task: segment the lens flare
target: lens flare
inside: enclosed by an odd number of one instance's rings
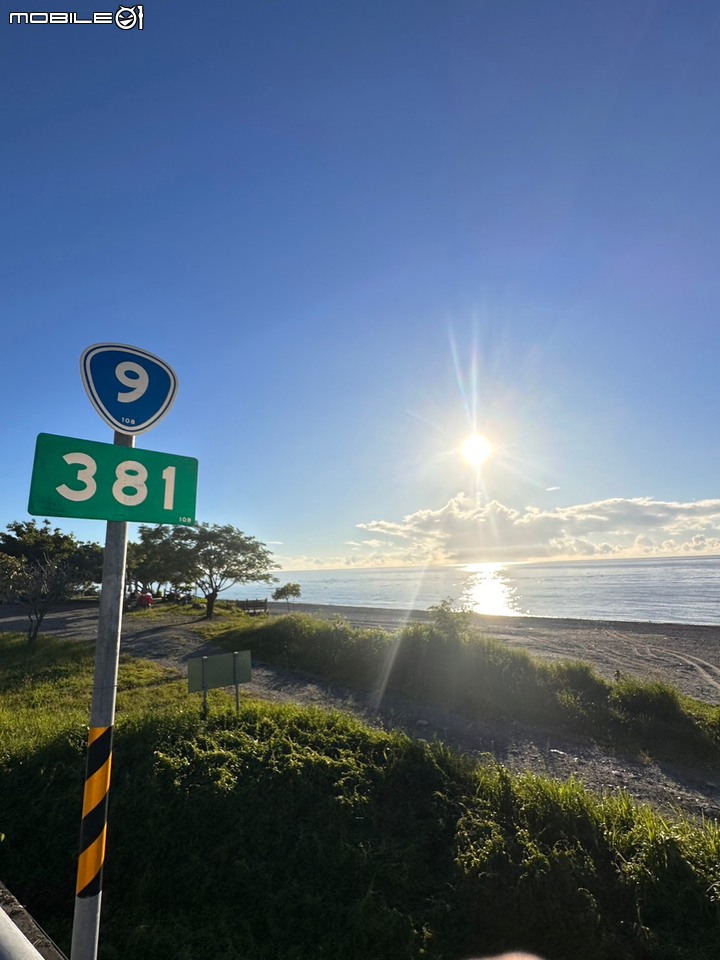
[[[479,434],[473,434],[465,439],[461,447],[461,452],[464,459],[472,466],[477,468],[485,464],[492,454],[493,450],[492,444],[483,436]]]

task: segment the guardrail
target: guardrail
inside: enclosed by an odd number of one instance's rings
[[[7,915],[4,911],[0,909],[0,960],[43,960],[42,956]]]
[[[0,881],[0,960],[67,960],[64,955],[4,885]]]

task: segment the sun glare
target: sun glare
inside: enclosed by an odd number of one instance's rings
[[[477,468],[483,465],[489,458],[492,454],[493,450],[492,446],[486,438],[478,434],[473,434],[465,439],[461,447],[461,453],[465,460],[472,466]]]

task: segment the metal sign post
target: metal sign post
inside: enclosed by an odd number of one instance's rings
[[[112,747],[125,573],[128,523],[124,521],[108,521],[107,526],[100,600],[96,653],[82,812],[80,850],[77,875],[75,907],[72,933],[71,960],[96,960],[98,946],[102,891],[102,874],[106,848],[107,811],[112,755]],[[134,447],[134,437],[115,432],[115,445],[126,447]]]
[[[96,960],[98,948],[114,721],[129,519],[149,518],[155,522],[194,523],[195,479],[182,484],[186,492],[180,495],[179,477],[188,475],[182,459],[140,450],[132,459],[116,448],[134,448],[134,437],[159,423],[175,400],[178,379],[167,364],[147,352],[121,344],[97,344],[82,352],[81,377],[89,399],[104,421],[115,430],[113,446],[42,434],[38,441],[29,512],[48,506],[59,515],[107,519],[106,535],[82,815],[71,952],[71,960]]]

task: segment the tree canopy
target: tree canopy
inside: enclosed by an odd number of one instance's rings
[[[176,586],[188,582],[183,572],[184,560],[177,539],[173,534],[173,528],[161,526],[153,527],[142,525],[139,529],[139,543],[128,542],[126,573],[127,581],[141,592],[152,589],[153,585],[169,584]]]
[[[76,553],[79,543],[73,534],[65,534],[57,527],[52,529],[50,522],[47,518],[40,526],[35,520],[25,521],[16,521],[8,524],[5,532],[0,532],[0,552],[9,556],[38,560],[46,556],[59,559],[68,558]]]
[[[289,603],[290,599],[299,599],[301,595],[301,587],[299,583],[295,582],[289,582],[277,588],[273,591],[272,598],[275,601],[285,600],[289,609]]]
[[[147,557],[158,561],[155,572],[163,570],[165,575],[157,578],[177,585],[184,583],[195,583],[207,601],[207,618],[212,617],[218,594],[238,583],[271,582],[275,579],[271,572],[276,566],[266,545],[229,524],[225,525],[198,523],[190,526],[140,526],[139,531],[141,548],[147,551]]]
[[[0,594],[15,600],[19,599],[27,605],[29,621],[28,637],[32,641],[36,637],[44,617],[53,606],[89,584],[100,582],[102,575],[102,550],[97,543],[81,543],[71,534],[65,534],[58,528],[52,529],[49,519],[39,525],[35,520],[7,524],[7,532],[0,532]]]
[[[101,582],[103,553],[102,547],[98,543],[78,541],[74,534],[63,533],[59,528],[52,528],[49,520],[45,519],[41,525],[34,520],[28,521],[16,521],[7,525],[6,532],[0,532],[0,554],[15,558],[38,562],[50,560],[57,563],[66,563],[75,572],[71,582],[78,586]]]

